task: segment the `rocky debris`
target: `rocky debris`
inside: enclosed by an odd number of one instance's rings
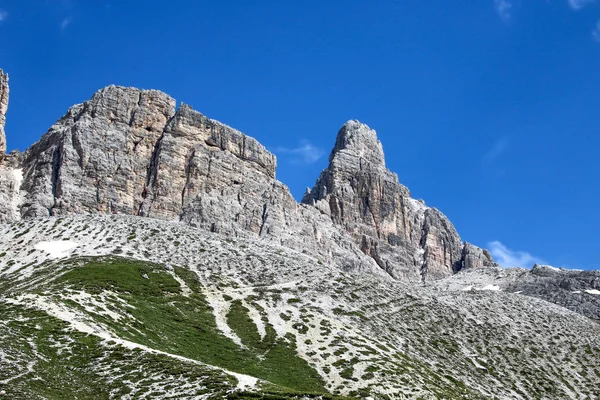
[[[600,271],[584,271],[560,269],[554,267],[536,264],[531,270],[524,273],[518,279],[507,282],[505,286],[507,292],[518,292],[530,296],[539,298],[558,305],[600,322]]]
[[[239,349],[262,365],[267,356],[262,345],[272,345],[272,339],[291,342],[294,356],[301,357],[322,379],[326,391],[352,397],[392,398],[547,399],[594,399],[600,383],[600,325],[588,318],[543,300],[492,288],[529,271],[489,268],[464,270],[448,279],[421,285],[394,281],[385,276],[348,274],[331,265],[317,263],[313,254],[305,255],[259,238],[234,238],[159,219],[119,215],[78,215],[58,218],[29,219],[0,226],[0,276],[4,308],[0,324],[0,352],[11,355],[0,366],[17,378],[4,387],[10,391],[29,387],[30,375],[42,376],[49,366],[41,352],[47,346],[29,346],[31,334],[43,334],[54,356],[57,349],[72,350],[74,341],[56,339],[57,329],[38,329],[44,314],[31,315],[31,308],[63,320],[71,335],[85,338],[87,344],[95,335],[104,342],[126,340],[129,348],[170,352],[177,348],[177,356],[220,367],[232,360],[187,350],[189,343],[207,343],[208,334],[217,344],[227,340],[227,352]],[[121,263],[126,269],[128,262],[148,261],[144,272],[153,282],[163,271],[179,282],[180,294],[175,296],[171,290],[147,292],[157,301],[143,308],[147,297],[135,290],[121,297],[118,282],[104,285],[102,274],[84,282],[67,278],[68,273],[89,263]],[[117,363],[104,369],[111,378],[140,365],[140,359],[124,357],[121,350]],[[483,278],[472,290],[440,291],[450,280],[462,285],[474,280],[471,275]],[[266,379],[263,368],[230,365],[228,369]],[[227,317],[236,304],[243,305],[247,322],[241,324]],[[278,365],[285,374],[299,374],[298,364],[280,361]],[[97,367],[98,359],[87,355],[101,353],[74,353],[79,366],[87,360]],[[138,379],[125,380],[129,394],[146,387]],[[183,317],[190,314],[203,316],[201,329]],[[61,244],[71,244],[60,259],[51,254]],[[181,386],[189,380],[184,368],[176,368]],[[261,346],[252,346],[253,336],[262,338]],[[169,364],[149,362],[166,371]],[[158,340],[152,331],[158,326],[162,333]],[[25,342],[14,352],[14,341]],[[190,327],[183,335],[178,334],[180,327]],[[200,393],[210,395],[211,385]],[[127,278],[127,288],[137,280]]]
[[[6,113],[8,108],[9,94],[9,82],[8,75],[0,68],[0,163],[5,156],[6,150],[6,138],[5,131]]]
[[[461,269],[464,263],[462,256],[476,250],[471,245],[465,254],[462,241],[451,222],[437,209],[426,207],[424,202],[413,199],[408,189],[399,183],[398,176],[386,168],[382,146],[374,130],[358,121],[348,121],[339,131],[334,148],[330,156],[329,165],[321,174],[314,187],[306,192],[302,202],[313,205],[330,217],[334,224],[340,226],[351,235],[364,253],[372,257],[378,265],[396,279],[409,280],[427,280],[444,278]]]
[[[480,290],[494,286],[504,292],[538,298],[565,308],[589,318],[600,322],[600,271],[596,270],[587,271],[563,269],[545,265],[535,265],[532,269],[514,268],[485,267],[481,268],[466,267],[459,273],[449,278],[432,283],[433,286],[445,291],[463,291]]]

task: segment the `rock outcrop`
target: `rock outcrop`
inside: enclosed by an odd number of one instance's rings
[[[8,107],[9,94],[8,75],[6,74],[0,68],[0,163],[2,160],[6,152],[6,141],[5,130],[6,114]]]
[[[313,189],[308,190],[301,202],[313,205],[330,217],[334,224],[340,226],[351,235],[363,251],[374,259],[378,265],[396,279],[411,280],[437,279],[449,276],[462,268],[491,265],[481,250],[472,245],[464,246],[452,223],[438,209],[426,207],[423,201],[413,199],[408,189],[399,183],[398,176],[386,168],[382,146],[374,130],[357,121],[348,121],[339,132],[329,160],[329,166],[322,172]]]
[[[487,249],[482,249],[469,243],[465,243],[462,254],[462,262],[461,269],[496,268],[500,266],[496,263],[495,263],[491,254]]]
[[[217,121],[211,120],[183,103],[178,109],[175,100],[159,91],[110,86],[99,91],[87,102],[73,106],[43,137],[22,155],[14,156],[0,174],[1,220],[83,214],[125,214],[179,221],[202,229],[234,236],[255,236],[307,254],[345,270],[369,270],[388,274],[397,279],[415,281],[445,277],[464,267],[463,254],[470,254],[466,268],[484,264],[479,254],[469,249],[466,253],[453,226],[443,214],[410,197],[410,193],[386,167],[382,147],[373,130],[355,121],[348,122],[340,131],[327,169],[321,175],[314,189],[298,204],[285,185],[276,180],[276,158],[254,139]]]

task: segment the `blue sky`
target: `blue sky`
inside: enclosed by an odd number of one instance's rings
[[[325,166],[339,128],[347,119],[358,119],[376,129],[386,152],[388,166],[417,197],[442,210],[452,221],[464,240],[490,248],[504,266],[529,266],[538,261],[573,268],[600,268],[599,230],[600,164],[600,0],[579,0],[381,1],[166,1],[0,0],[0,67],[10,74],[11,94],[7,125],[8,149],[25,149],[34,142],[72,105],[86,100],[98,89],[109,84],[161,89],[205,114],[255,137],[279,156],[278,176],[298,199]]]

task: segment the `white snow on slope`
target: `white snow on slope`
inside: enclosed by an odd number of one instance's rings
[[[589,290],[585,290],[586,293],[596,295],[600,295],[600,291],[595,289],[591,289]]]
[[[36,244],[34,247],[37,250],[43,251],[47,253],[51,259],[62,258],[69,256],[72,251],[79,246],[77,243],[70,241],[44,241]]]
[[[483,288],[477,289],[475,290],[488,291],[499,291],[501,290],[499,286],[495,285],[489,285],[485,286]]]

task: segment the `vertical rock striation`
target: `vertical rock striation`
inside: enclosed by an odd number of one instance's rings
[[[7,145],[6,140],[5,130],[6,114],[8,107],[9,96],[9,92],[8,75],[6,74],[0,68],[0,162],[4,159],[6,152]]]
[[[27,192],[21,211],[23,217],[30,217],[90,213],[136,214],[142,202],[142,192],[146,184],[148,167],[152,159],[157,141],[163,134],[164,128],[175,112],[175,100],[161,92],[111,86],[96,93],[90,101],[74,106],[35,144],[25,153],[23,189]]]

